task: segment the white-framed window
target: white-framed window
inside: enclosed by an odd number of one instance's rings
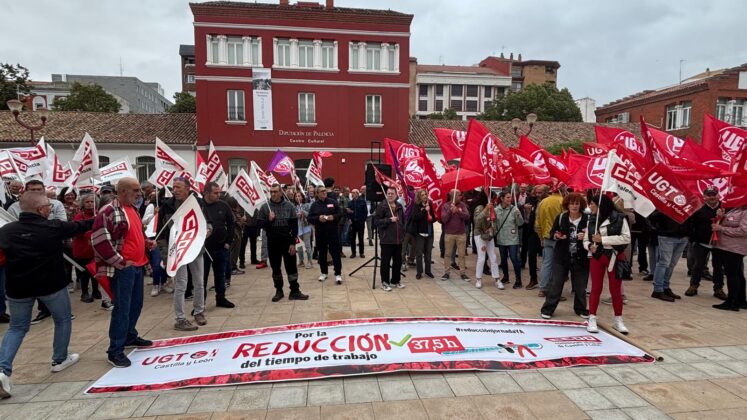
[[[678,105],[669,105],[666,109],[666,131],[677,129],[677,123]]]
[[[380,43],[366,43],[366,70],[381,70],[381,53],[382,49]]]
[[[382,72],[386,73],[399,71],[399,45],[379,42],[349,42],[349,71],[356,72]]]
[[[46,103],[44,97],[40,96],[34,96],[32,103],[34,112],[35,111],[40,108],[46,107]]]
[[[298,122],[311,124],[316,122],[315,117],[315,94],[313,93],[303,92],[298,94]]]
[[[291,56],[291,44],[289,39],[279,39],[277,42],[277,50],[276,61],[275,65],[279,67],[291,67],[291,62],[290,58]]]
[[[228,121],[245,121],[244,90],[227,90],[227,101]]]
[[[138,179],[143,180],[147,180],[152,174],[155,170],[155,158],[152,156],[140,156],[136,158],[136,167]]]
[[[691,101],[686,101],[676,104],[672,104],[666,107],[666,130],[668,131],[687,128],[690,124],[692,105]]]
[[[228,165],[229,167],[229,182],[232,182],[237,175],[238,175],[242,168],[246,171],[248,167],[246,159],[236,158],[231,158]]]
[[[366,95],[366,118],[365,123],[367,124],[378,125],[382,124],[382,119],[381,114],[382,106],[381,102],[382,96],[380,95]]]
[[[99,168],[105,167],[106,166],[110,164],[110,158],[107,156],[103,155],[99,155]]]
[[[190,83],[191,84],[195,83],[195,75],[193,74],[187,74],[186,77],[186,83]]]
[[[219,38],[216,36],[212,36],[210,39],[210,52],[209,56],[210,62],[215,64],[219,63],[219,50],[220,46]]]
[[[359,49],[357,43],[351,43],[351,47],[349,57],[350,57],[349,62],[349,69],[352,70],[358,70],[359,66]]]
[[[517,92],[521,90],[522,88],[522,82],[512,82],[511,89],[513,92]]]
[[[240,37],[227,37],[227,63],[230,65],[243,65],[244,61],[243,52],[243,39]]]
[[[743,98],[736,99],[728,98],[719,98],[717,102],[716,111],[716,118],[734,126],[744,127],[747,126],[747,118],[745,114],[745,108],[747,105],[747,100]]]
[[[387,50],[388,58],[387,62],[388,66],[387,70],[393,72],[395,71],[397,58],[396,55],[396,51],[393,46],[389,46],[391,47]]]
[[[302,40],[304,41],[299,41],[298,47],[299,51],[299,67],[304,68],[314,68],[314,45],[312,41]]]
[[[260,57],[261,55],[261,46],[259,38],[252,38],[250,42],[251,58],[251,62],[253,65],[257,65],[261,63]]]
[[[324,41],[326,42],[322,42],[321,49],[321,67],[327,69],[332,69],[336,68],[335,63],[335,46],[333,42],[328,42]]]

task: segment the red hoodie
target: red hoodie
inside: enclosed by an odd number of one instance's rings
[[[92,259],[94,256],[94,251],[91,242],[92,229],[85,233],[74,237],[72,241],[72,253],[74,258],[83,259]],[[81,210],[74,216],[73,221],[80,221],[94,218],[93,210]]]

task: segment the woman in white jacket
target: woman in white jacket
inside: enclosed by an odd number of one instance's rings
[[[610,291],[614,313],[613,328],[624,334],[629,334],[622,317],[623,301],[621,288],[622,282],[616,274],[616,265],[618,261],[625,258],[623,252],[625,248],[631,241],[629,226],[625,216],[615,210],[613,201],[605,195],[593,197],[591,201],[592,214],[589,219],[588,231],[590,234],[584,237],[583,245],[589,252],[591,259],[589,269],[591,280],[591,290],[589,300],[589,316],[587,331],[594,333],[598,332],[596,315],[603,287],[604,273],[608,274]],[[595,228],[598,223],[599,229]]]

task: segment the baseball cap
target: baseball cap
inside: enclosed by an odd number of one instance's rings
[[[704,190],[703,194],[706,195],[716,195],[718,194],[718,190],[713,186],[709,186]]]

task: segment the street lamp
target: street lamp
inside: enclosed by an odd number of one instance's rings
[[[17,99],[7,100],[6,104],[14,116],[17,123],[28,130],[29,129],[32,147],[35,143],[35,137],[34,132],[44,127],[46,124],[49,113],[49,109],[42,107],[33,112],[40,117],[41,124],[37,125],[32,125],[24,123],[20,118],[21,112],[23,107],[23,103]]]
[[[528,136],[532,131],[534,124],[537,120],[537,115],[534,113],[529,113],[526,117],[526,121],[529,125],[529,129],[526,133],[521,135]],[[519,118],[513,118],[511,121],[511,126],[516,137],[521,137],[518,131],[520,126],[522,122]]]

